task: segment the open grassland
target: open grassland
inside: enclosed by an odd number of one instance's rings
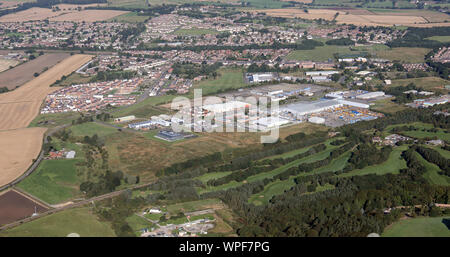
[[[431,49],[425,48],[402,47],[398,47],[400,48],[394,48],[387,50],[376,51],[376,55],[378,58],[387,59],[393,61],[399,61],[409,63],[415,63],[424,62],[424,58],[427,53],[431,51]]]
[[[446,22],[450,20],[448,15],[439,12],[416,10],[413,12],[406,12],[402,11],[396,12],[376,12],[359,9],[349,10],[351,9],[308,9],[307,13],[303,9],[285,8],[283,9],[271,9],[251,10],[251,12],[263,12],[270,16],[289,18],[298,18],[314,20],[319,19],[331,20],[336,19],[338,24],[352,24],[362,26],[388,26],[399,25],[420,27],[443,26],[450,26],[450,23]]]
[[[17,227],[4,231],[0,232],[0,236],[13,237],[64,237],[71,233],[76,233],[83,237],[111,237],[116,236],[110,224],[98,220],[97,216],[93,214],[90,208],[84,207],[82,208],[70,209],[37,219],[23,224]]]
[[[92,122],[86,122],[88,123],[84,123],[76,125],[70,127],[73,136],[83,137],[86,136],[92,137],[95,133],[96,134],[100,137],[102,137],[118,132],[118,130],[112,127],[107,126],[105,125]]]
[[[6,87],[11,90],[16,88],[33,79],[34,79],[34,73],[41,73],[46,67],[49,68],[55,65],[70,56],[68,53],[48,53],[26,62],[2,73],[0,73],[0,87]]]
[[[401,220],[395,223],[385,230],[382,235],[384,237],[450,237],[450,216],[445,216],[443,217],[421,217]]]
[[[23,129],[20,129],[4,131],[0,131],[0,186],[4,185],[16,179],[33,163],[33,159],[37,157],[41,149],[43,136],[46,130],[45,128],[27,128]]]
[[[200,200],[173,204],[166,207],[168,212],[175,214],[181,212],[190,212],[208,209],[223,209],[225,206],[221,200],[214,198],[210,199]]]
[[[439,172],[441,171],[439,167],[436,165],[425,160],[420,154],[416,152],[415,154],[422,165],[424,165],[426,169],[426,173],[422,176],[429,181],[429,183],[437,185],[441,185],[446,186],[450,185],[450,177],[444,175],[440,175]]]
[[[19,88],[13,91],[1,94],[0,97],[0,130],[14,129],[27,127],[32,120],[37,116],[41,103],[48,94],[58,89],[49,87],[53,83],[64,75],[68,75],[73,71],[77,69],[93,57],[89,55],[74,55],[61,62]]]
[[[241,88],[247,86],[244,82],[243,71],[240,69],[223,69],[219,70],[220,76],[216,79],[208,79],[200,82],[194,85],[194,89],[202,89],[202,95],[208,95],[221,92],[225,90],[232,89],[236,89]]]
[[[39,166],[39,168],[24,180],[18,184],[19,188],[44,201],[50,204],[58,204],[73,198],[78,191],[79,181],[80,183],[77,173],[76,163],[80,161],[76,159],[62,159],[60,160],[44,160]]]
[[[433,40],[445,43],[450,42],[450,36],[435,36],[426,38],[425,39],[429,40]]]
[[[54,127],[62,125],[71,123],[72,119],[73,121],[82,116],[78,113],[74,112],[68,112],[66,113],[42,114],[39,114],[29,125],[29,127]]]
[[[190,29],[179,29],[175,31],[174,32],[175,35],[185,36],[192,35],[199,35],[214,34],[218,34],[218,31],[210,29],[192,28]]]
[[[289,60],[302,60],[325,61],[335,58],[335,55],[341,56],[359,54],[370,54],[378,57],[378,53],[382,53],[389,50],[388,46],[382,45],[375,45],[367,47],[366,46],[360,47],[356,47],[329,45],[324,45],[311,50],[295,50],[288,54],[286,58]]]
[[[258,149],[262,147],[260,143],[261,135],[267,135],[267,133],[199,133],[199,137],[171,143],[163,142],[149,138],[142,133],[136,133],[123,132],[111,134],[105,137],[105,145],[110,155],[109,162],[110,167],[115,167],[129,174],[139,175],[142,181],[146,181],[154,179],[154,173],[175,163],[181,162],[216,152],[228,152],[234,149],[240,149],[250,152],[254,149]],[[284,138],[289,135],[300,132],[309,133],[327,129],[323,126],[306,123],[285,127],[280,129],[280,138]]]
[[[135,234],[136,236],[140,236],[142,232],[141,230],[146,228],[150,230],[151,228],[155,227],[155,225],[149,221],[146,220],[146,219],[135,214],[134,214],[131,216],[126,218],[125,220],[131,228]]]
[[[138,13],[134,12],[129,12],[115,17],[109,20],[109,21],[114,22],[121,22],[138,23],[145,22],[146,20],[150,18],[150,16],[138,15]]]
[[[392,98],[388,98],[384,99],[378,100],[374,102],[374,105],[370,106],[371,111],[372,110],[381,112],[386,113],[394,113],[405,109],[409,107],[405,106],[407,105],[399,104],[392,102]]]
[[[449,84],[447,80],[442,79],[438,77],[424,77],[420,78],[400,79],[392,80],[392,84],[389,86],[406,86],[411,83],[413,83],[418,87],[422,88],[425,90],[435,91],[437,90],[443,92],[445,92],[445,85]]]
[[[0,17],[0,22],[18,22],[31,21],[42,20],[57,21],[86,22],[91,22],[108,20],[114,17],[127,13],[127,11],[109,10],[84,10],[78,11],[75,7],[62,9],[59,11],[53,11],[52,9],[35,7],[26,10],[15,13],[8,14]]]

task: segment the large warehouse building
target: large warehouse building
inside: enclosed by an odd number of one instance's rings
[[[337,100],[319,100],[321,101],[316,101],[305,103],[300,102],[286,105],[281,108],[281,111],[284,112],[290,113],[296,116],[301,116],[305,115],[319,112],[340,107],[342,107],[344,104]]]

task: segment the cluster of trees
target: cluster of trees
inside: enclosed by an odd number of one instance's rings
[[[108,193],[115,191],[116,187],[120,185],[123,178],[123,173],[120,171],[112,172],[108,170],[105,173],[99,176],[98,181],[95,182],[91,181],[86,181],[80,184],[80,191],[85,192],[87,197],[91,197]]]
[[[119,79],[120,80],[126,79],[130,79],[136,76],[138,72],[134,71],[99,71],[95,76],[90,79],[90,82],[106,81]]]
[[[437,151],[436,150],[421,146],[415,146],[415,150],[426,160],[437,165],[442,171],[443,175],[450,176],[450,160],[444,157]]]
[[[196,64],[188,62],[183,62],[181,63],[176,63],[172,65],[173,72],[172,73],[181,77],[192,79],[198,76],[204,75],[205,76],[211,76],[215,79],[218,75],[217,71],[223,64],[219,62],[209,65],[205,63],[200,64]]]
[[[188,160],[184,162],[176,163],[162,170],[157,173],[157,176],[161,176],[168,175],[177,174],[183,171],[201,166],[205,166],[206,168],[209,164],[214,165],[223,161],[222,154],[219,152],[217,152],[212,154],[197,158]]]
[[[120,237],[134,237],[136,236],[133,230],[129,225],[126,220],[126,218],[132,215],[139,210],[144,207],[145,203],[144,199],[139,197],[137,198],[131,198],[131,191],[127,191],[112,199],[103,200],[99,205],[95,207],[95,212],[101,221],[106,221],[110,223],[116,235]]]
[[[385,146],[380,149],[378,149],[375,145],[371,144],[359,144],[355,150],[352,153],[348,161],[348,166],[344,169],[361,169],[365,167],[374,165],[379,164],[387,160],[392,150],[392,146]]]
[[[288,73],[291,71],[291,67],[281,68],[278,64],[272,67],[271,67],[264,63],[260,65],[255,64],[257,63],[253,63],[247,68],[247,72],[252,72],[250,73],[257,72],[275,72]]]
[[[10,90],[6,87],[0,87],[0,94],[3,93],[7,92]]]
[[[441,27],[421,28],[409,27],[405,35],[401,38],[399,38],[387,43],[388,46],[393,47],[416,47],[433,48],[437,48],[449,45],[448,43],[438,42],[440,41],[425,39],[434,36],[450,36],[450,27]]]
[[[338,39],[332,39],[325,42],[328,45],[332,45],[347,46],[351,45],[354,46],[355,44],[355,42],[349,38],[340,38]]]
[[[75,120],[72,120],[72,125],[75,125],[84,123],[89,122],[93,122],[94,120],[92,116],[88,115],[81,114],[81,116]]]

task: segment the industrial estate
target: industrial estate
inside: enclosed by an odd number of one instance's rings
[[[450,237],[450,1],[395,1],[321,0],[299,1],[259,0],[190,1],[120,0],[7,0],[0,3],[0,237],[236,237],[412,237],[417,236]]]

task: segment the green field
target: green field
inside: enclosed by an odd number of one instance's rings
[[[416,152],[415,154],[421,163],[425,166],[426,170],[426,173],[422,176],[428,181],[432,184],[448,186],[450,185],[450,177],[443,175],[441,175],[437,172],[441,172],[440,168],[436,165],[425,160],[420,154]]]
[[[185,36],[192,35],[194,36],[199,35],[214,34],[218,34],[218,31],[210,29],[193,28],[191,29],[179,29],[175,31],[174,32],[175,35]]]
[[[226,176],[232,173],[233,172],[210,172],[196,178],[197,179],[201,181],[201,182],[206,184],[209,180],[216,179]]]
[[[450,228],[445,225],[443,222],[445,219],[448,225],[450,222],[450,215],[445,217],[421,217],[403,220],[395,223],[390,227],[383,232],[382,237],[450,237]]]
[[[29,127],[54,127],[59,126],[65,124],[69,124],[74,120],[75,120],[80,117],[80,114],[76,112],[69,112],[65,113],[45,114],[43,114],[38,115],[30,124]]]
[[[214,205],[219,205],[223,204],[221,200],[214,198],[213,199],[209,199],[194,201],[180,203],[169,205],[166,208],[169,213],[174,214],[178,212],[188,212],[202,210],[210,208]]]
[[[357,176],[372,174],[383,175],[388,173],[398,174],[400,169],[407,168],[405,160],[401,156],[402,152],[408,149],[408,145],[399,146],[394,148],[389,157],[388,160],[380,164],[366,167],[362,169],[357,169],[350,172],[338,175],[342,177]]]
[[[365,46],[355,47],[344,46],[328,45],[324,45],[316,48],[312,50],[295,50],[288,54],[286,58],[289,60],[301,60],[322,61],[326,61],[330,59],[335,59],[335,54],[342,55],[352,55],[359,54],[364,55],[368,53],[375,56],[378,56],[378,53],[383,53],[389,50],[388,46],[382,45]]]
[[[402,47],[398,47],[400,48],[393,48],[389,50],[385,50],[377,51],[375,53],[378,58],[387,59],[393,61],[398,61],[408,63],[417,63],[424,62],[424,58],[427,53],[431,51],[431,49],[425,48]]]
[[[92,122],[87,122],[70,127],[73,136],[78,136],[82,137],[86,136],[90,136],[90,137],[96,134],[100,137],[106,136],[117,132],[117,128],[108,127],[108,126]]]
[[[145,22],[148,18],[149,20],[150,16],[138,15],[138,13],[134,12],[128,12],[130,13],[126,13],[119,16],[117,16],[109,20],[109,21],[114,22],[123,22],[134,23],[138,23]]]
[[[431,40],[435,40],[440,42],[444,42],[445,43],[450,42],[450,36],[432,36],[434,37],[429,37],[424,39]]]
[[[439,90],[443,90],[444,86],[448,84],[447,80],[442,79],[438,77],[423,77],[421,78],[400,79],[398,79],[392,80],[392,84],[390,85],[391,87],[396,86],[406,86],[411,83],[413,83],[418,87],[423,88],[423,89],[432,91]]]
[[[128,106],[123,107],[114,112],[113,111],[113,116],[116,117],[121,117],[131,115],[141,116],[145,115],[150,114],[156,110],[154,106],[162,104],[169,103],[176,97],[178,96],[175,95],[165,95],[161,96],[156,96],[150,97],[141,102]]]
[[[99,221],[96,215],[91,212],[90,208],[85,207],[83,208],[69,209],[64,211],[49,215],[8,230],[0,232],[0,236],[13,237],[64,237],[71,233],[77,233],[83,237],[112,237],[116,236],[109,223]]]
[[[200,82],[193,86],[196,89],[202,89],[202,93],[204,96],[222,92],[222,91],[230,89],[236,89],[248,86],[244,83],[243,72],[241,69],[224,69],[219,71],[221,75],[216,79],[208,79]]]
[[[134,214],[131,216],[126,218],[125,220],[132,229],[136,236],[140,236],[141,234],[141,230],[147,228],[149,231],[150,229],[156,226],[154,224],[135,214]]]
[[[34,172],[24,180],[18,184],[18,187],[23,190],[50,204],[57,204],[68,200],[74,197],[79,192],[78,188],[79,180],[77,173],[76,163],[80,161],[77,159],[62,159],[60,160],[44,160],[39,166],[35,172]]]

